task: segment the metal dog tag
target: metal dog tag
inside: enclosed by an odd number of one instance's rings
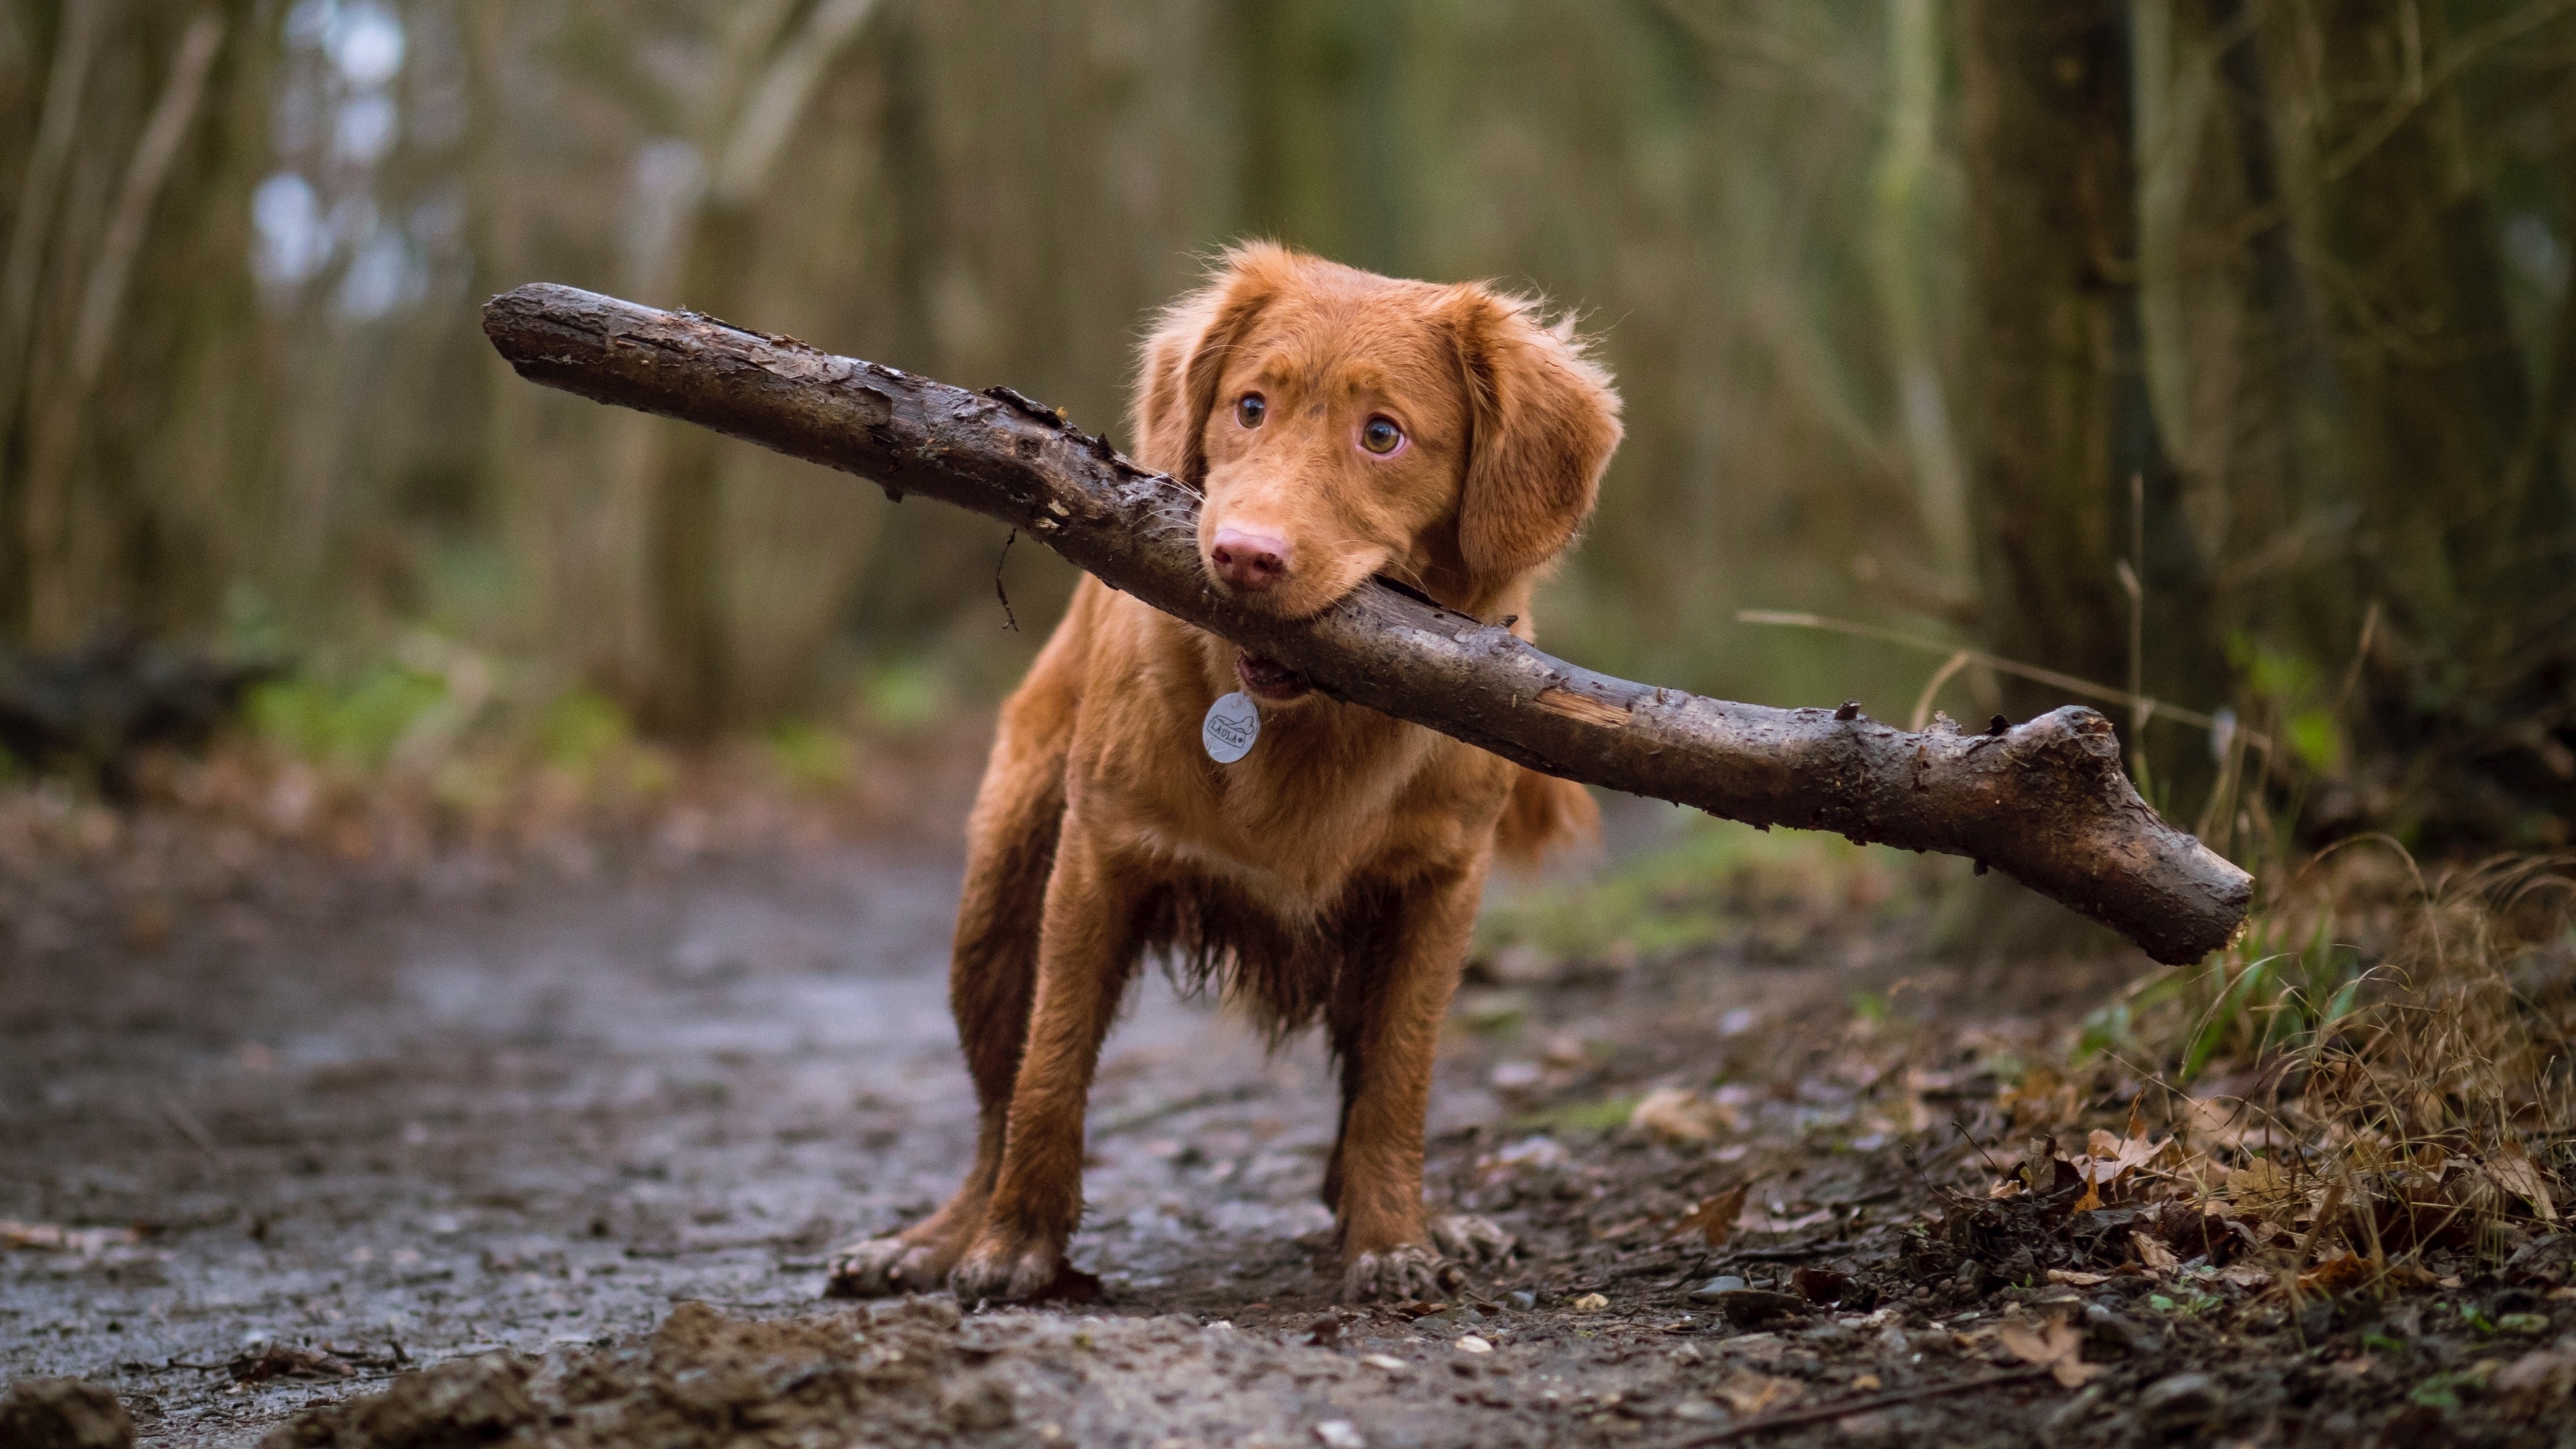
[[[1257,740],[1260,728],[1260,717],[1257,705],[1248,695],[1239,691],[1226,694],[1213,703],[1204,718],[1202,728],[1203,744],[1210,757],[1220,764],[1235,764],[1247,755]]]

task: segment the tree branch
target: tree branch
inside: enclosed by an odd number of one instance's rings
[[[2130,787],[2110,721],[2089,708],[2067,707],[2000,731],[1964,735],[1947,722],[1910,734],[1844,708],[1787,710],[1713,700],[1596,674],[1545,654],[1506,631],[1374,581],[1311,619],[1286,622],[1238,606],[1212,587],[1195,549],[1196,491],[1135,466],[1055,413],[1004,390],[982,395],[691,314],[659,311],[566,287],[535,283],[495,298],[484,309],[487,335],[524,378],[597,400],[673,417],[877,482],[893,497],[915,492],[986,514],[1025,531],[1113,587],[1288,666],[1330,695],[1415,722],[1553,775],[1688,805],[1752,825],[1832,830],[1857,841],[1970,856],[2118,931],[2163,963],[2191,963],[2233,938],[2250,902],[2251,877],[2157,816]]]

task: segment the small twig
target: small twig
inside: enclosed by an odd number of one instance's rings
[[[635,1259],[672,1259],[706,1253],[717,1253],[766,1248],[792,1247],[804,1236],[802,1231],[754,1237],[734,1238],[688,1243],[631,1244],[624,1248],[624,1256]]]
[[[1956,650],[1952,646],[1890,630],[1802,612],[1755,610],[1738,610],[1737,622],[1774,626],[1807,628],[1865,638],[1935,653],[1966,653],[1973,664],[2038,683],[2081,697],[2136,710],[2150,702],[2137,695],[2073,676],[1974,650]],[[2217,724],[2213,716],[2156,701],[2154,714],[2206,732]],[[2249,745],[2268,754],[2274,747],[2269,735],[2244,729],[2241,733]]]
[[[1997,1164],[1982,1144],[1978,1143],[1965,1127],[1962,1118],[1954,1116],[1952,1125],[1969,1147],[1975,1150],[1990,1170],[1998,1177],[2009,1176],[2007,1172]]]
[[[1969,651],[1954,651],[1950,657],[1930,679],[1919,696],[1911,715],[1908,728],[1910,732],[1920,733],[1928,726],[1939,691],[1953,677],[1973,661]]]
[[[1016,540],[1017,531],[1014,527],[1006,537],[1005,545],[997,560],[995,576],[996,594],[1005,612],[1007,631],[1016,633],[1020,631],[1008,600],[1003,580],[1003,567],[1007,560],[1009,551]]]
[[[1677,1443],[1671,1449],[1703,1449],[1772,1430],[1830,1421],[1865,1412],[1980,1389],[2033,1380],[2047,1375],[2047,1368],[2031,1367],[1914,1388],[1760,1417],[1710,1434]]]
[[[1720,1266],[1740,1262],[1767,1262],[1794,1261],[1804,1258],[1822,1256],[1849,1245],[1850,1240],[1838,1237],[1821,1237],[1779,1246],[1741,1249],[1724,1255],[1719,1259]]]
[[[182,1135],[212,1162],[220,1164],[221,1156],[218,1148],[207,1130],[174,1094],[165,1090],[157,1095],[165,1116]]]

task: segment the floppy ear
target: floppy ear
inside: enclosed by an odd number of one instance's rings
[[[1622,436],[1620,402],[1607,373],[1587,356],[1568,323],[1542,324],[1535,299],[1500,295],[1473,284],[1458,288],[1450,309],[1469,406],[1471,438],[1457,525],[1461,555],[1470,572],[1489,578],[1509,577],[1546,565],[1566,548],[1595,503],[1603,470]]]
[[[1286,249],[1271,243],[1251,243],[1225,252],[1206,286],[1177,300],[1161,314],[1145,346],[1130,419],[1138,440],[1138,460],[1193,486],[1203,486],[1206,469],[1204,436],[1226,360],[1281,285],[1296,259]]]

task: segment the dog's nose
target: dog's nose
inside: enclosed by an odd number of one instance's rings
[[[1288,546],[1285,540],[1228,526],[1219,528],[1211,544],[1211,560],[1218,575],[1233,587],[1256,591],[1268,589],[1284,575],[1288,566]]]

